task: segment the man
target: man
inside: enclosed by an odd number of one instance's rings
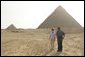
[[[51,45],[51,49],[52,51],[54,47],[55,37],[56,36],[53,28],[52,28],[50,33],[50,37],[49,37]]]
[[[56,33],[58,46],[58,52],[62,52],[62,43],[64,36],[65,38],[65,34],[60,28],[59,26],[58,29]]]

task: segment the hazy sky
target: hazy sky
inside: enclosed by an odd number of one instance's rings
[[[51,14],[60,4],[72,17],[80,23],[80,26],[81,24],[84,28],[84,1],[1,1],[1,28],[4,29],[2,28],[7,28],[10,24],[14,24],[17,28],[27,28],[25,29],[30,28],[36,28]]]

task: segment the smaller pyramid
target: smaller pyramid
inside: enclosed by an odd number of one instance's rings
[[[11,25],[7,27],[7,30],[16,30],[16,28],[12,23]]]

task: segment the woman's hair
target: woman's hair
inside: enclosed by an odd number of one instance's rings
[[[54,31],[53,27],[51,30]]]

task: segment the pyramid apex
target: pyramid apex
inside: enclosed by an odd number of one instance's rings
[[[57,8],[63,8],[60,4]]]
[[[62,7],[60,4],[58,7]]]
[[[9,26],[14,26],[14,24],[10,24]]]
[[[15,26],[12,24],[11,24],[11,25]]]
[[[8,30],[12,29],[16,29],[16,27],[12,24],[8,26],[7,29],[10,29]]]

